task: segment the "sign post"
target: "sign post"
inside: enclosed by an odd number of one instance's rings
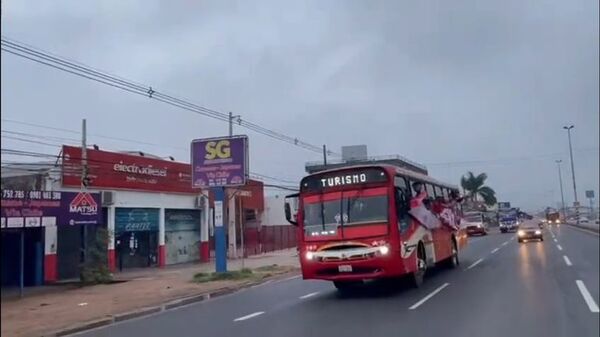
[[[595,219],[594,208],[594,202],[595,195],[594,190],[586,190],[586,198],[588,198],[590,205],[590,215],[589,217],[593,219],[594,217]]]
[[[211,188],[214,193],[215,254],[216,258],[215,263],[216,272],[227,272],[227,251],[226,234],[227,230],[224,225],[227,214],[224,209],[226,200],[225,187],[241,186],[245,185],[248,174],[248,136],[223,137],[193,140],[191,144],[192,188]]]
[[[223,272],[227,271],[227,263],[226,254],[227,250],[226,239],[224,224],[224,209],[225,189],[222,187],[213,188],[215,198],[214,203],[214,213],[215,219],[214,219],[215,251],[216,258],[215,265],[216,272]]]

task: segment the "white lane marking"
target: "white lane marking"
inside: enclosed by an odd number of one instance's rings
[[[557,247],[561,252],[563,249],[561,245],[557,245]]]
[[[417,308],[439,292],[449,285],[449,283],[445,283],[439,287],[426,296],[422,299],[416,303],[409,307],[409,310],[413,310]]]
[[[465,269],[468,270],[474,267],[483,261],[483,258],[480,258],[480,259],[476,261],[472,264]]]
[[[600,311],[598,306],[592,297],[582,280],[576,280],[576,284],[591,312],[596,313]]]
[[[555,238],[553,239],[555,243],[558,243],[558,240]]]
[[[236,322],[239,321],[243,321],[263,314],[265,313],[263,311],[259,311],[248,315],[237,318],[232,321]]]
[[[496,253],[499,249],[500,248],[496,248],[492,250],[491,253],[492,254]]]
[[[502,243],[502,246],[504,246],[508,244],[510,242],[506,241]]]
[[[563,258],[567,266],[572,266],[572,264],[569,258],[565,255],[563,255]]]
[[[310,293],[299,297],[299,299],[305,299],[316,295],[320,292],[312,292],[314,293]]]

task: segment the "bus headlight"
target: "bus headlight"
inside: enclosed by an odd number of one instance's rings
[[[535,233],[536,235],[540,235],[541,233],[541,231],[540,230],[536,230]]]
[[[309,252],[306,252],[305,257],[307,260],[311,260],[315,257],[314,256],[313,252],[307,251]]]
[[[379,252],[383,255],[387,255],[389,252],[389,247],[386,245],[382,246],[379,247]]]
[[[522,230],[520,230],[517,232],[518,236],[524,236],[525,234],[526,233]]]

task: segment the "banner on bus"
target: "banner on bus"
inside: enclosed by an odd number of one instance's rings
[[[245,185],[248,175],[248,137],[244,135],[241,136],[223,137],[193,140],[191,144],[192,184],[192,188],[221,187],[228,187]]]

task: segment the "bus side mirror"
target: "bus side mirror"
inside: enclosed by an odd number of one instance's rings
[[[291,223],[293,225],[297,225],[297,222],[292,219],[291,208],[290,204],[286,202],[284,205],[285,216],[287,221]]]
[[[284,210],[285,216],[287,221],[291,224],[295,226],[299,225],[295,219],[296,218],[292,215],[292,211],[290,203],[289,204],[288,199],[293,199],[298,198],[298,194],[294,194],[285,197]]]

